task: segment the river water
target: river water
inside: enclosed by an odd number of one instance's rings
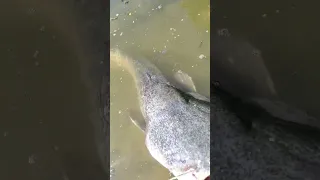
[[[273,81],[275,89],[281,99],[291,105],[299,108],[320,119],[319,107],[320,107],[319,95],[320,87],[320,74],[318,70],[320,63],[317,59],[319,56],[318,50],[319,34],[319,25],[316,24],[316,18],[319,11],[317,10],[318,2],[313,0],[306,3],[297,0],[279,2],[274,0],[270,1],[259,1],[247,0],[245,1],[213,1],[213,11],[212,15],[215,28],[211,30],[216,32],[220,29],[227,29],[234,36],[236,36],[249,43],[258,50]],[[255,63],[246,63],[241,66],[246,67],[248,71],[252,72],[255,67]],[[234,91],[238,91],[235,86]]]

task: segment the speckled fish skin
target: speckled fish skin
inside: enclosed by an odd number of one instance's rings
[[[288,127],[281,126],[277,126],[266,121],[254,121],[253,128],[250,132],[246,131],[240,120],[225,107],[224,100],[219,96],[211,96],[211,157],[212,179],[223,180],[293,180],[318,180],[320,176],[320,145],[318,139],[307,136],[303,136],[295,131],[289,131]]]
[[[194,98],[186,94],[172,86],[155,66],[149,62],[142,60],[135,60],[123,55],[119,50],[111,50],[111,57],[112,61],[117,62],[121,66],[125,66],[134,76],[137,87],[140,103],[141,111],[145,119],[147,126],[145,131],[146,135],[145,143],[151,155],[161,164],[172,172],[176,177],[191,169],[194,170],[194,176],[206,174],[207,177],[210,173],[210,107],[209,102],[202,101]],[[200,177],[204,179],[206,177]]]

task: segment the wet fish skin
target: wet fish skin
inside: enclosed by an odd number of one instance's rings
[[[316,138],[310,138],[310,136],[303,136],[295,131],[291,131],[289,127],[276,125],[268,120],[264,121],[257,120],[253,122],[250,132],[244,127],[242,121],[233,112],[229,110],[223,96],[213,95],[211,98],[211,155],[211,165],[212,171],[211,178],[219,180],[244,180],[255,180],[259,179],[268,180],[293,180],[317,180],[320,176],[320,141]]]
[[[151,155],[161,164],[172,172],[176,176],[182,174],[191,169],[195,175],[204,174],[207,176],[210,174],[210,107],[209,102],[199,100],[188,94],[183,92],[171,85],[156,67],[149,62],[142,59],[136,60],[127,56],[116,50],[110,51],[112,61],[125,68],[133,75],[138,92],[141,111],[146,122],[146,130],[145,128],[146,138],[145,143]]]

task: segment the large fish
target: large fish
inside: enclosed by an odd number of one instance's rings
[[[186,93],[171,85],[156,67],[149,62],[142,59],[136,60],[123,54],[117,50],[111,50],[111,61],[129,70],[133,76],[137,86],[141,109],[145,122],[136,119],[132,119],[146,134],[146,145],[151,155],[160,163],[171,171],[177,178],[182,180],[203,179],[210,175],[212,179],[223,180],[255,180],[259,179],[268,180],[307,180],[317,180],[320,175],[320,146],[319,133],[310,128],[285,124],[262,110],[253,106],[248,116],[239,112],[238,108],[243,109],[245,104],[237,106],[242,101],[223,91],[218,88],[215,89],[210,101],[196,93]],[[210,164],[213,169],[210,174]],[[188,81],[187,76],[182,75]],[[210,128],[212,133],[210,138]],[[256,116],[252,116],[255,112]]]
[[[133,122],[144,131],[146,136],[145,143],[152,157],[174,174],[177,179],[185,180],[192,179],[203,180],[210,175],[210,107],[208,99],[194,92],[186,93],[173,86],[153,64],[141,58],[134,59],[133,56],[128,56],[117,50],[111,50],[110,53],[111,66],[116,65],[120,66],[128,70],[133,77],[138,91],[138,97],[140,104],[141,111],[144,120],[138,119],[132,117]],[[189,79],[186,75],[184,80]]]

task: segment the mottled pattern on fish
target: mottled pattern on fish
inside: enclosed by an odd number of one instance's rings
[[[172,86],[155,66],[148,62],[141,59],[137,60],[131,59],[117,51],[111,51],[111,55],[114,61],[127,68],[134,76],[138,91],[141,110],[144,117],[147,123],[146,134],[146,145],[151,155],[160,163],[176,175],[182,174],[191,169],[195,172],[200,171],[209,174],[210,170],[210,108],[208,103],[195,99]]]
[[[222,100],[216,96],[211,96],[212,109],[211,114],[211,165],[213,173],[210,178],[221,180],[281,180],[318,180],[320,176],[320,146],[318,140],[307,137],[300,136],[281,126],[276,126],[272,124],[268,124],[258,121],[253,124],[253,129],[249,132],[245,130],[240,120],[225,107]]]

